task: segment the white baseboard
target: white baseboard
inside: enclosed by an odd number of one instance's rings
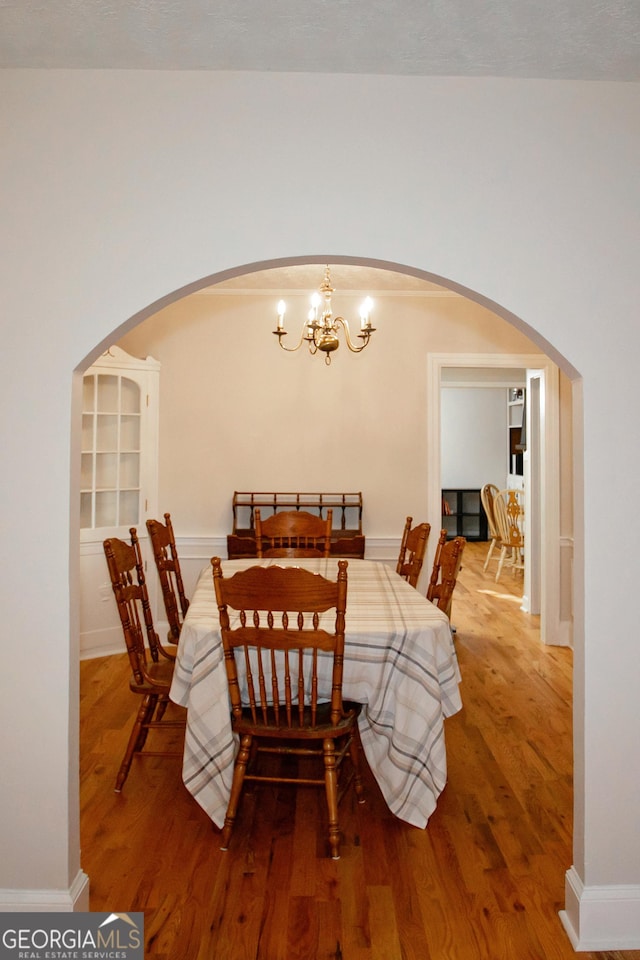
[[[560,912],[560,918],[574,949],[580,951],[640,950],[640,885],[612,885],[585,887],[574,866],[567,871],[565,882],[565,910]]]
[[[400,546],[400,539],[396,538],[366,538],[365,545],[365,559],[372,560],[395,564],[397,563]]]
[[[0,890],[0,912],[32,913],[45,912],[89,912],[89,877],[80,869],[69,890],[12,890],[8,889]]]
[[[213,556],[227,557],[227,541],[226,537],[176,537],[176,544],[181,565],[183,560],[197,560],[206,563]]]
[[[80,660],[86,660],[124,652],[125,648],[123,638],[122,630],[120,627],[116,629],[112,628],[88,633],[82,633],[80,641]]]
[[[546,641],[547,645],[555,645],[573,648],[573,625],[572,621],[559,621],[556,625],[556,630],[555,635],[551,636],[547,633]]]

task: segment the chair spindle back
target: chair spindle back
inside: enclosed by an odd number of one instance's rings
[[[431,576],[426,598],[435,603],[451,620],[452,598],[461,565],[462,557],[466,541],[464,537],[456,537],[449,541],[447,539],[447,531],[443,529],[438,542]]]
[[[416,587],[420,576],[431,527],[429,523],[424,522],[416,525],[412,530],[412,517],[408,516],[404,528],[396,570],[411,586]]]
[[[257,552],[257,557],[330,557],[333,512],[330,507],[327,511],[326,519],[302,510],[280,511],[263,520],[259,507],[254,510],[254,518]]]
[[[169,642],[178,644],[181,627],[189,606],[189,601],[185,594],[180,565],[170,514],[164,513],[165,524],[152,518],[146,522],[162,592],[165,609],[169,626]]]
[[[158,662],[161,656],[174,660],[173,655],[163,647],[155,630],[145,578],[140,546],[135,527],[130,529],[131,543],[115,538],[104,540],[103,546],[132,671],[136,684],[142,684],[150,678],[147,667],[149,656],[152,662]],[[148,644],[148,654],[145,644],[145,637]]]
[[[318,661],[322,654],[332,654],[331,724],[337,724],[342,715],[342,685],[347,576],[347,561],[339,560],[337,581],[330,581],[318,574],[298,568],[255,566],[224,578],[220,558],[212,558],[213,576],[219,614],[232,713],[238,719],[242,714],[243,703],[234,651],[239,650],[243,660],[247,699],[253,722],[295,729],[295,736],[303,736],[305,728],[316,726],[318,703]],[[335,607],[333,630],[320,625],[321,615]]]

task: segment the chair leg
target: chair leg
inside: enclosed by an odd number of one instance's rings
[[[166,697],[159,698],[155,719],[156,721],[160,721],[164,715],[167,706],[170,698]]]
[[[360,746],[358,733],[356,728],[350,740],[349,748],[351,761],[354,772],[354,786],[357,802],[361,804],[365,802],[364,791],[360,769]]]
[[[128,775],[134,753],[141,751],[149,729],[145,725],[151,719],[157,703],[157,697],[146,695],[143,699],[136,717],[116,780],[115,791],[120,793]]]
[[[328,737],[323,743],[324,754],[325,786],[328,812],[329,828],[329,840],[331,851],[332,860],[340,860],[340,854],[339,848],[340,834],[338,816],[337,777],[336,766],[335,743]]]
[[[159,708],[159,696],[149,695],[143,700],[143,709],[139,712],[143,714],[137,739],[135,745],[134,752],[141,752],[145,745],[149,731],[149,724],[155,719],[156,708]]]
[[[505,562],[507,552],[507,548],[503,545],[501,549],[495,581],[498,581],[502,571],[503,566]]]
[[[492,555],[496,542],[494,538],[492,538],[489,546],[488,551],[483,568],[483,571],[486,571],[490,562]]]
[[[241,739],[239,752],[235,764],[230,797],[223,827],[220,850],[227,851],[238,807],[243,785],[248,761],[251,753],[252,737],[246,733]]]

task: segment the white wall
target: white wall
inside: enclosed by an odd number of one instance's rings
[[[367,350],[355,358],[341,347],[328,368],[320,357],[309,357],[305,349],[293,355],[280,351],[272,332],[276,297],[267,295],[194,295],[153,315],[119,342],[123,349],[139,357],[151,355],[160,361],[160,510],[170,509],[177,536],[225,536],[232,528],[231,500],[234,490],[362,490],[364,503],[363,527],[367,538],[400,538],[407,514],[439,526],[441,517],[426,514],[427,440],[427,356],[430,350],[449,351],[461,342],[477,352],[532,353],[532,343],[507,323],[473,302],[454,297],[384,296],[379,290],[375,297],[375,334]],[[350,296],[333,297],[336,311],[356,318],[361,295]],[[506,405],[504,390],[501,408],[501,454],[505,461]],[[299,297],[298,317],[305,317],[307,297]],[[293,338],[295,304],[288,298]]]
[[[569,374],[583,376],[584,462],[576,472],[576,549],[576,800],[574,864],[567,902],[570,930],[581,944],[640,946],[640,843],[637,764],[640,671],[635,632],[640,517],[629,512],[623,525],[611,523],[610,489],[621,503],[634,502],[640,452],[628,443],[628,423],[618,412],[636,408],[636,382],[639,224],[640,85],[629,84],[247,74],[5,71],[0,77],[4,252],[0,262],[3,315],[0,448],[10,468],[3,471],[2,532],[12,560],[3,579],[3,703],[2,748],[4,784],[0,875],[3,903],[73,901],[80,883],[77,794],[77,510],[77,445],[69,427],[79,408],[72,392],[72,370],[91,361],[115,330],[158,308],[173,291],[245,265],[289,258],[373,260],[430,272],[464,286],[546,342]],[[625,472],[617,469],[622,448],[628,457]],[[329,106],[330,128],[317,129]],[[46,789],[48,817],[42,817],[42,790]],[[610,556],[625,556],[625,564],[610,564]]]
[[[461,387],[443,387],[441,395],[441,468],[443,488],[481,488],[486,483],[493,483],[501,489],[506,485],[507,463],[507,393],[505,388]]]

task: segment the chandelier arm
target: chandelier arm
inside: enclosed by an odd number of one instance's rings
[[[278,337],[280,347],[287,352],[295,352],[301,347],[304,342],[309,342],[310,338],[305,335],[305,329],[307,326],[305,323],[297,345],[293,347],[287,347],[283,342],[283,337],[287,335],[287,331],[279,330],[272,331]],[[315,350],[311,351],[315,353]]]
[[[371,331],[367,330],[363,330],[358,336],[363,342],[359,346],[354,343],[351,338],[348,322],[343,317],[336,317],[333,323],[341,325],[345,334],[345,341],[350,351],[356,353],[361,352],[367,345],[370,339]]]

